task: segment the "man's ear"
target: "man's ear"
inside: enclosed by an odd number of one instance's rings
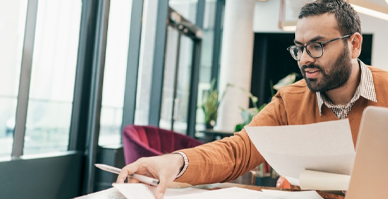
[[[352,58],[358,58],[361,53],[361,51],[362,39],[363,39],[361,34],[357,32],[355,33],[351,36],[351,37],[349,41],[350,43]]]

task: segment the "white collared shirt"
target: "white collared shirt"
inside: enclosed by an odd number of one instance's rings
[[[373,78],[372,74],[370,70],[364,63],[359,60],[359,63],[361,71],[361,78],[360,83],[355,92],[354,95],[350,101],[347,105],[336,105],[332,103],[332,102],[319,92],[316,92],[318,104],[319,112],[320,116],[323,104],[325,105],[333,111],[339,119],[345,119],[350,112],[354,104],[360,97],[360,96],[371,101],[376,102],[377,102],[374,84],[373,82]]]

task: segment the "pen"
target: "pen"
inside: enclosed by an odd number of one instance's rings
[[[142,175],[136,174],[132,174],[128,177],[134,178],[140,181],[141,182],[155,186],[157,186],[159,184],[159,180]],[[95,166],[105,171],[112,172],[110,173],[120,174],[121,170],[121,169],[107,165],[103,164],[95,164]]]

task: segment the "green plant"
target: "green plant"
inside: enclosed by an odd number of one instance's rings
[[[278,81],[279,82],[272,87],[272,88],[276,90],[279,90],[281,87],[289,85],[295,82],[297,76],[299,76],[298,74],[293,72],[294,73],[291,73],[285,77]],[[271,94],[274,95],[274,93]]]
[[[238,124],[235,127],[235,132],[241,131],[244,127],[246,125],[250,123],[253,117],[259,113],[267,104],[267,103],[262,104],[261,106],[257,107],[258,98],[248,91],[241,87],[236,86],[234,85],[230,85],[238,88],[248,95],[248,96],[252,102],[253,106],[252,108],[245,109],[240,107],[241,111],[241,115],[244,123]],[[270,81],[271,93],[272,96],[274,96],[274,90],[278,90],[280,88],[291,84],[294,83],[298,74],[294,73],[292,73],[278,81],[278,83],[272,86],[272,81]]]
[[[235,125],[235,132],[239,131],[252,120],[252,118],[262,110],[266,105],[266,103],[263,104],[259,107],[257,106],[258,98],[251,93],[245,89],[241,87],[232,84],[228,84],[228,86],[236,87],[237,88],[244,92],[246,94],[247,94],[253,105],[253,106],[254,107],[245,109],[240,107],[241,111],[241,115],[243,120],[243,123]]]
[[[215,82],[214,78],[211,82],[210,90],[204,94],[202,101],[201,107],[204,113],[205,118],[204,122],[208,129],[214,126],[217,119],[219,106],[225,94],[225,90],[223,93],[220,99],[219,97],[219,93],[217,89],[215,87]]]

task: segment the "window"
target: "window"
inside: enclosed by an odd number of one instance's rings
[[[152,76],[150,71],[152,71],[154,55],[155,40],[156,28],[157,6],[158,4],[152,1],[144,0],[142,25],[141,42],[139,62],[139,66],[138,79],[136,99],[135,124],[140,125],[147,125],[148,123],[150,103]]]
[[[203,111],[201,107],[203,99],[205,92],[209,90],[211,85],[211,79],[212,67],[220,67],[218,66],[212,66],[212,62],[215,58],[213,57],[214,43],[214,35],[217,27],[215,27],[216,6],[217,2],[216,0],[206,0],[204,21],[203,26],[203,31],[202,48],[201,55],[200,72],[198,90],[198,96],[197,107],[196,122],[197,123],[196,128],[197,130],[201,130],[205,128],[203,124],[204,124],[204,115]]]
[[[40,0],[38,4],[38,9],[33,57],[29,98],[28,103],[27,118],[23,154],[33,154],[67,150],[71,115],[77,55],[81,12],[81,1],[77,0],[64,0],[60,1],[44,0]]]
[[[185,18],[189,21],[190,21],[194,23],[196,18],[197,8],[198,0],[169,0],[169,6],[176,11]]]
[[[19,83],[22,52],[27,6],[27,0],[14,0],[12,1],[2,1],[0,8],[0,30],[1,34],[0,41],[0,59],[2,64],[0,64],[0,157],[5,156],[11,156],[13,137],[13,132],[15,124],[16,107]]]
[[[104,76],[102,104],[100,124],[100,128],[99,145],[119,144],[121,141],[121,128],[123,109],[123,102],[124,96],[127,64],[129,36],[131,15],[131,9],[132,1],[128,0],[112,0],[110,6],[107,41]]]

